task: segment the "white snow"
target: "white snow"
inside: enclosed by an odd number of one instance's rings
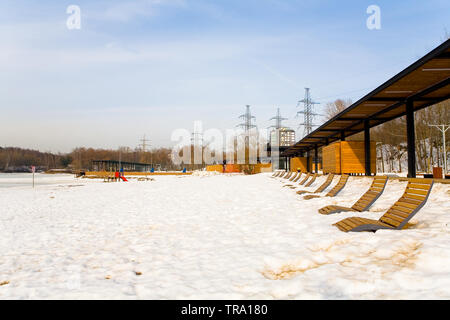
[[[38,186],[34,190],[27,186],[0,189],[0,299],[39,299],[69,298],[82,299],[307,299],[450,299],[450,185],[435,184],[427,203],[412,221],[413,228],[400,231],[382,230],[375,233],[343,233],[331,224],[353,215],[378,219],[403,192],[406,182],[389,181],[385,191],[369,211],[360,214],[344,213],[327,216],[319,215],[317,209],[329,204],[350,205],[360,197],[370,185],[370,179],[351,177],[346,186],[337,197],[305,200],[293,190],[281,187],[286,183],[265,174],[252,176],[205,174],[190,176],[156,176],[154,181],[110,183],[94,180],[44,176],[56,184]],[[308,190],[314,190],[325,180],[321,176]],[[337,176],[327,191],[338,182]]]

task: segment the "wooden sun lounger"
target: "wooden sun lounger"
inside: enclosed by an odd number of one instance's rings
[[[316,172],[312,177],[312,178],[309,182],[304,185],[304,187],[308,187],[312,185],[312,183],[314,183],[318,175]]]
[[[292,176],[293,172],[288,172],[288,174],[287,175],[282,178],[284,179],[288,179]]]
[[[352,211],[355,212],[361,212],[365,211],[372,206],[374,202],[378,199],[383,192],[385,188],[388,178],[387,176],[375,176],[371,185],[368,191],[351,207],[347,207],[332,205],[326,206],[320,209],[319,208],[319,213],[326,215],[335,213]]]
[[[303,185],[311,176],[311,173],[307,173],[307,175],[299,184],[299,185]]]
[[[276,178],[274,177],[278,177],[281,173],[281,171],[276,171],[276,173],[275,171],[271,177]]]
[[[271,178],[280,178],[286,174],[286,171],[278,171],[276,175]]]
[[[324,191],[331,183],[334,177],[334,174],[329,174],[325,182],[316,190],[314,192],[302,190],[297,192],[297,194],[302,195],[300,194],[311,193],[320,193]]]
[[[301,185],[303,184],[308,180],[311,175],[311,173],[307,173],[306,177],[297,185]],[[292,189],[294,189],[297,187],[294,185],[290,185],[288,186]],[[300,176],[302,175],[301,173]]]
[[[399,230],[403,228],[408,222],[423,206],[426,202],[432,189],[433,181],[432,179],[419,179],[414,178],[408,179],[408,183],[405,191],[401,198],[389,209],[386,212],[379,220],[375,220],[357,217],[353,217],[347,218],[338,222],[334,225],[344,232],[376,231],[380,229],[388,229]]]
[[[288,180],[292,182],[297,176],[298,174],[298,172],[296,172],[291,176],[292,177]]]
[[[296,177],[292,180],[289,180],[293,182],[291,183],[296,183],[300,178],[302,175],[302,173],[300,172],[298,172]],[[291,187],[295,188],[293,184],[286,184],[282,187],[289,187],[293,188]]]
[[[283,178],[289,174],[289,172],[287,171],[283,171],[283,172],[279,177],[279,178]]]
[[[295,183],[301,178],[302,174],[301,170],[299,173],[298,171],[298,176],[291,182]]]
[[[337,185],[332,189],[324,196],[328,197],[334,197],[343,189],[346,184],[348,180],[349,176],[344,174],[345,175],[342,175]],[[321,197],[318,195],[308,195],[304,196],[304,199],[307,200]]]

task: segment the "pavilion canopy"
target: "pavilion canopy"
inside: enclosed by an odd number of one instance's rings
[[[401,72],[362,98],[328,121],[284,152],[282,156],[291,157],[300,155],[305,151],[327,145],[332,142],[363,131],[366,123],[370,128],[402,116],[406,115],[406,103],[412,104],[414,111],[430,106],[450,98],[450,40],[448,40]]]

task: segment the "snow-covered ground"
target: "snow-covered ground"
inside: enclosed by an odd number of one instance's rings
[[[33,182],[33,175],[30,173],[0,173],[0,188],[23,187],[31,187]],[[65,174],[53,174],[49,175],[37,173],[35,175],[35,186],[47,185],[61,183],[69,183],[73,182],[73,176]]]
[[[39,186],[33,190],[29,187],[0,188],[0,298],[48,298],[211,299],[409,299],[450,299],[450,185],[436,184],[426,205],[414,218],[412,228],[400,231],[381,230],[376,233],[342,233],[332,223],[355,214],[347,213],[325,216],[318,214],[317,209],[328,204],[350,205],[362,195],[370,185],[370,178],[351,178],[338,197],[305,200],[293,190],[282,187],[283,183],[264,174],[252,176],[236,175],[197,175],[191,176],[157,176],[153,182],[132,180],[128,183],[106,183],[94,180],[46,176],[45,179],[55,179],[56,184]],[[385,191],[369,212],[357,215],[377,219],[402,193],[407,182],[389,181]],[[309,190],[314,190],[326,179],[320,176]],[[329,189],[338,182],[336,177]]]

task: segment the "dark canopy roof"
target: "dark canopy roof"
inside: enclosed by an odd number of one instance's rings
[[[450,98],[450,40],[448,40],[401,72],[365,96],[312,132],[283,153],[282,156],[295,156],[312,149],[316,146],[320,147],[337,140],[341,139],[341,134],[345,137],[364,131],[364,121],[369,120],[369,126],[373,127],[402,116],[406,115],[406,101],[413,101],[414,112]]]

